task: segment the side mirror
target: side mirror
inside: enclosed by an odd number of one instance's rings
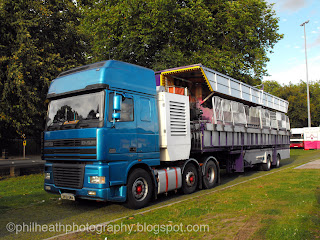
[[[120,95],[115,95],[113,98],[113,110],[116,111],[121,111],[122,96]]]
[[[121,95],[114,95],[113,100],[113,111],[112,115],[113,123],[113,128],[115,125],[115,121],[119,119],[120,119],[120,113],[121,109],[122,97]]]

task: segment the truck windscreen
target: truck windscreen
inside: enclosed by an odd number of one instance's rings
[[[49,104],[48,111],[48,116],[46,126],[46,130],[49,131],[59,130],[73,128],[83,128],[98,127],[102,127],[103,123],[104,102],[105,96],[104,90],[100,92],[91,93],[52,100]]]

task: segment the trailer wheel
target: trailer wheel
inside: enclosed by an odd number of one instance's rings
[[[214,187],[217,181],[218,174],[217,170],[217,166],[216,165],[213,161],[209,160],[206,164],[204,170],[203,182],[204,186],[206,189],[210,189],[210,188]]]
[[[267,171],[269,171],[271,167],[271,157],[269,154],[267,157],[267,162],[262,164],[262,170]]]
[[[276,160],[276,164],[274,166],[275,168],[279,168],[280,166],[280,161],[281,159],[280,154],[277,154]]]
[[[127,190],[127,203],[128,207],[134,209],[138,209],[146,206],[150,201],[152,197],[153,188],[152,181],[150,175],[146,170],[138,168],[138,169],[133,170],[133,172],[129,175],[128,179]]]
[[[195,166],[194,165],[189,163],[185,168],[182,177],[182,190],[184,194],[188,194],[193,193],[196,189],[198,185],[198,172]]]

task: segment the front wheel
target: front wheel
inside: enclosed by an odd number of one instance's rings
[[[146,170],[142,169],[135,169],[129,176],[128,180],[127,189],[127,203],[128,207],[134,209],[138,209],[147,206],[147,205],[150,201],[152,197],[152,193],[153,189],[152,181],[150,175]]]
[[[184,194],[188,194],[193,193],[196,189],[198,185],[198,172],[196,168],[193,164],[189,163],[185,168],[183,173],[182,176],[182,190]]]

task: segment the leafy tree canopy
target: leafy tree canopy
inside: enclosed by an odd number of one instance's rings
[[[291,128],[299,128],[308,126],[307,100],[306,82],[300,81],[300,83],[296,84],[289,83],[288,85],[281,85],[275,81],[264,81],[264,90],[274,95],[289,101],[288,117],[290,118]],[[320,81],[315,82],[311,82],[309,85],[310,99],[310,106],[311,120],[312,126],[320,126],[319,110],[320,112]]]
[[[265,0],[243,0],[239,1],[219,0],[111,0],[105,1],[83,0],[0,0],[0,138],[13,137],[16,133],[36,136],[42,131],[46,105],[45,100],[49,83],[62,71],[88,63],[111,58],[130,62],[157,70],[191,64],[200,63],[250,84],[255,85],[260,83],[262,76],[266,74],[265,65],[268,60],[267,54],[282,37],[278,32],[278,21],[272,8]]]
[[[201,63],[208,67],[229,75],[235,78],[254,85],[261,83],[261,77],[267,73],[265,67],[268,60],[267,54],[282,37],[278,32],[278,21],[272,8],[265,0],[245,0],[239,1],[217,0],[128,0],[124,1],[113,0],[109,1],[99,1],[84,9],[85,17],[81,25],[82,29],[91,39],[90,43],[92,47],[90,54],[92,62],[111,58],[130,62],[157,70],[202,62]]]
[[[14,133],[22,134],[26,134],[26,136],[35,135],[43,130],[43,125],[44,115],[46,110],[45,101],[49,83],[53,79],[63,70],[85,63],[84,54],[85,50],[83,37],[77,30],[81,16],[78,8],[73,1],[55,0],[50,1],[32,0],[1,0],[0,9],[0,94],[0,125],[2,126],[0,132],[0,137],[14,137]]]

